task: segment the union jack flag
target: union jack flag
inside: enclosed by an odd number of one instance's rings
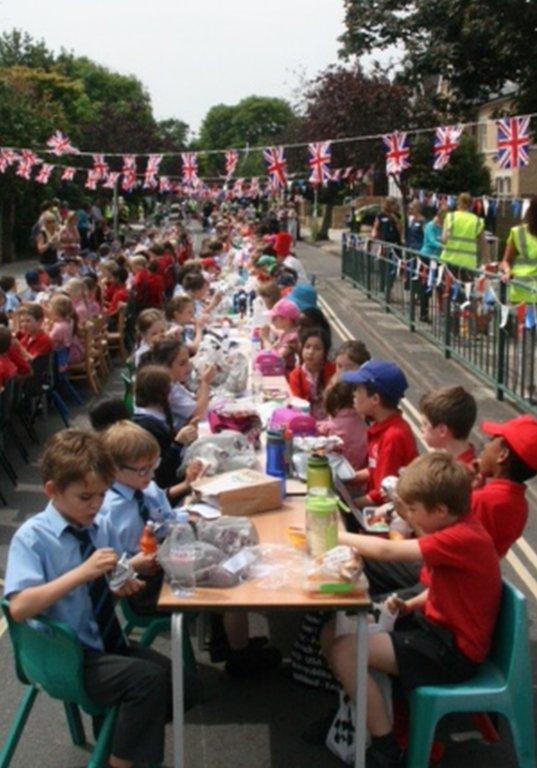
[[[244,178],[238,178],[235,182],[232,189],[233,197],[237,198],[241,198],[243,195],[243,188],[245,180]]]
[[[16,175],[27,180],[31,178],[32,167],[42,162],[42,160],[33,152],[31,150],[23,149],[20,156],[18,168],[16,172]]]
[[[109,172],[109,167],[104,158],[104,154],[94,154],[93,157],[93,169],[92,169],[95,173],[97,180],[106,179]]]
[[[0,172],[4,173],[8,167],[12,165],[20,159],[19,155],[11,149],[2,148],[0,151]]]
[[[253,177],[250,182],[248,190],[248,197],[255,198],[259,196],[261,192],[259,181],[258,177]]]
[[[36,182],[43,184],[47,184],[52,173],[55,167],[53,164],[43,163],[40,169],[38,174],[35,179]]]
[[[286,186],[287,182],[287,175],[286,170],[287,164],[284,155],[284,149],[281,147],[271,147],[264,149],[263,153],[267,166],[267,170],[271,178],[271,185],[273,190],[277,190]]]
[[[387,174],[399,175],[404,170],[410,167],[409,157],[410,151],[408,144],[407,132],[394,132],[383,136],[383,141],[386,154],[386,170]]]
[[[156,177],[163,155],[151,154],[148,158],[144,179],[143,188],[156,188],[158,183]]]
[[[136,155],[123,155],[122,182],[122,190],[128,192],[132,190],[136,184],[137,176],[136,159]]]
[[[239,153],[234,150],[229,150],[225,152],[225,166],[226,174],[227,178],[231,177],[235,170],[238,163],[239,157]]]
[[[104,182],[102,186],[109,189],[114,189],[115,186],[121,174],[120,172],[109,172],[105,182]]]
[[[186,153],[181,153],[183,182],[186,184],[194,185],[198,178],[198,162],[196,154],[188,152]]]
[[[324,185],[331,179],[331,175],[329,166],[331,162],[331,141],[312,143],[308,144],[308,151],[310,154],[309,164],[312,170],[311,174],[309,178],[309,182],[314,185]]]
[[[79,154],[79,150],[71,144],[70,139],[61,132],[58,129],[46,142],[47,146],[51,149],[52,153],[57,156],[61,156],[67,154]]]
[[[166,176],[161,176],[159,179],[159,192],[161,193],[170,192],[172,189],[172,185],[169,178]]]
[[[69,167],[65,167],[61,176],[61,181],[72,181],[74,178],[76,171],[75,167],[71,167],[67,166]]]
[[[513,118],[505,118],[497,121],[497,161],[500,167],[504,169],[515,168],[529,165],[529,150],[530,144],[529,127],[530,117],[515,117]]]
[[[86,189],[95,190],[99,181],[101,177],[100,171],[94,168],[87,171],[87,179],[85,185]]]
[[[434,153],[435,157],[433,167],[436,170],[442,170],[447,166],[450,160],[452,152],[457,149],[460,143],[460,139],[463,129],[461,125],[454,125],[450,126],[437,127],[434,142]]]

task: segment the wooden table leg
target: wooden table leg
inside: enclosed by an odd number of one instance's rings
[[[184,768],[184,692],[183,669],[183,614],[178,612],[173,612],[171,622],[171,644],[172,666],[173,701],[173,738],[174,760],[174,768]]]
[[[368,666],[367,662],[368,652],[368,631],[367,610],[359,610],[357,616],[357,632],[356,637],[357,659],[356,671],[357,675],[356,698],[355,710],[356,712],[355,735],[355,755],[354,768],[365,768],[366,721],[367,691],[367,680]]]

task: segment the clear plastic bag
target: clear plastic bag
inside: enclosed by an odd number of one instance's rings
[[[314,559],[306,573],[306,577],[303,584],[306,591],[315,593],[321,591],[321,586],[334,586],[334,592],[338,591],[352,593],[366,591],[368,586],[367,579],[363,571],[363,560],[351,547],[344,545],[339,545]]]
[[[249,578],[260,580],[258,587],[269,590],[293,588],[302,583],[308,568],[310,561],[306,554],[291,546],[280,544],[263,544],[251,548],[257,557],[249,570]]]
[[[247,468],[254,468],[257,464],[257,460],[253,446],[242,433],[232,430],[223,430],[222,432],[202,437],[186,447],[183,456],[183,468],[194,459],[201,459],[205,467],[204,475],[211,476],[224,472]]]
[[[241,394],[245,392],[248,384],[248,380],[249,362],[246,356],[242,353],[238,351],[230,351],[227,356],[228,374],[223,385],[224,389],[235,394]]]
[[[211,544],[216,547],[228,557],[236,554],[245,547],[251,547],[259,543],[257,530],[248,517],[223,517],[213,521],[200,520],[197,524],[197,532],[199,541]]]

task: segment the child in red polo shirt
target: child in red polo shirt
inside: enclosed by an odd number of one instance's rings
[[[471,507],[472,512],[480,521],[492,537],[499,557],[503,558],[512,545],[523,533],[528,518],[528,508],[525,482],[537,474],[537,419],[530,415],[524,415],[503,423],[484,422],[481,428],[483,432],[493,438],[486,444],[477,461],[478,475],[477,481],[480,486],[473,490]]]
[[[51,353],[53,346],[50,337],[43,329],[43,325],[45,317],[43,307],[39,304],[33,303],[23,305],[19,311],[19,320],[20,330],[17,334],[17,338],[27,358],[31,360],[37,357],[45,356]]]
[[[469,473],[447,453],[436,452],[419,457],[405,470],[398,484],[398,494],[407,507],[409,520],[421,538],[393,541],[371,536],[340,533],[340,543],[354,547],[361,556],[387,561],[414,561],[419,558],[427,565],[431,575],[430,590],[407,602],[394,598],[390,607],[400,612],[393,631],[371,634],[368,639],[369,668],[397,677],[405,693],[424,685],[454,684],[472,677],[489,652],[501,596],[501,578],[498,558],[492,539],[478,520],[469,514],[471,483]],[[372,740],[365,759],[367,765],[389,768],[404,768],[405,758],[396,741],[383,695],[376,679],[370,674],[368,678],[367,724]],[[356,698],[356,635],[346,634],[336,639],[327,652],[330,664],[351,700]]]
[[[410,463],[418,453],[412,430],[397,407],[409,385],[402,370],[394,363],[381,360],[369,360],[357,370],[342,373],[341,380],[356,385],[354,397],[354,409],[371,423],[368,432],[368,467],[357,472],[354,482],[367,484],[366,494],[354,500],[355,504],[361,508],[371,505],[378,505],[387,500],[381,488],[382,479],[390,475],[398,475],[400,469]]]
[[[477,404],[474,397],[461,386],[456,386],[433,390],[422,397],[419,406],[421,417],[421,430],[423,438],[428,447],[432,449],[446,451],[461,463],[472,467],[476,456],[474,447],[469,438],[477,416]]]

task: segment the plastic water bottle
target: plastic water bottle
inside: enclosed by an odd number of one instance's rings
[[[258,402],[262,389],[263,381],[263,377],[261,372],[258,366],[254,365],[252,372],[251,379],[251,387],[252,395],[254,402]]]
[[[286,495],[286,477],[285,454],[285,442],[283,430],[267,430],[266,461],[266,474],[276,477],[280,480],[281,496],[282,502]]]
[[[189,524],[187,512],[176,512],[176,522],[173,526],[170,535],[169,565],[170,587],[174,595],[181,597],[189,597],[195,592],[195,563],[196,557],[193,545],[195,541],[194,531]]]

